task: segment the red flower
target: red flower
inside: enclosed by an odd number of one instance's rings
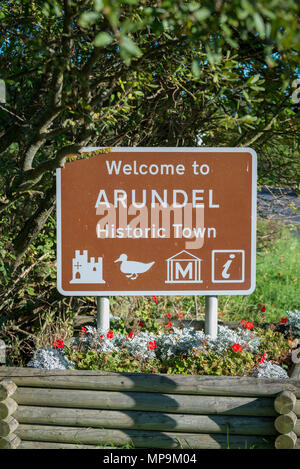
[[[242,353],[240,352],[242,352],[242,348],[241,345],[237,344],[233,344],[235,345],[232,345],[232,348],[234,352]]]
[[[183,317],[183,313],[180,313],[178,317],[178,318],[182,319]]]
[[[112,339],[114,335],[113,331],[110,330],[107,334],[107,338],[111,339],[111,337]]]
[[[263,353],[262,357],[259,362],[260,364],[264,363],[265,359],[265,353]]]
[[[138,324],[141,328],[144,324],[141,320],[138,322]]]
[[[100,335],[99,337],[101,340],[104,336],[105,335]]]
[[[171,314],[169,312],[167,315],[167,318],[170,318],[171,316]]]
[[[281,318],[280,323],[282,324],[286,324],[288,321],[288,317],[284,318]]]
[[[129,334],[129,338],[132,338],[134,334],[133,335],[133,331],[130,331]]]
[[[172,324],[170,320],[167,325],[168,328],[172,327]]]
[[[243,328],[248,329],[253,329],[253,323],[252,321],[250,322],[247,321],[243,323]]]
[[[87,333],[87,329],[86,328],[82,326],[81,329],[81,330],[83,333]]]
[[[264,304],[262,308],[261,307],[261,312],[265,312],[266,310],[266,308]]]
[[[63,348],[64,346],[63,340],[59,339],[57,341],[52,343],[52,346],[55,348]]]
[[[252,320],[251,322],[243,320],[239,322],[238,325],[241,325],[242,323],[242,327],[245,329],[253,329],[253,324]]]
[[[148,348],[151,350],[155,349],[156,347],[157,349],[157,345],[155,339],[152,343],[151,340],[148,344]]]

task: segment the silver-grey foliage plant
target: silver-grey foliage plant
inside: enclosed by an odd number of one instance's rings
[[[60,369],[62,370],[74,368],[74,363],[73,363],[67,359],[63,351],[51,347],[47,347],[43,349],[42,348],[37,350],[33,359],[28,362],[27,366],[34,368],[39,368],[51,370],[56,369]]]
[[[294,337],[300,337],[300,310],[296,310],[294,311],[288,311],[287,313],[288,321],[286,325],[287,330],[288,329],[291,328]]]
[[[263,362],[265,363],[260,364],[254,374],[250,375],[259,378],[271,378],[284,379],[288,379],[289,377],[286,371],[281,367],[280,366],[268,361]]]

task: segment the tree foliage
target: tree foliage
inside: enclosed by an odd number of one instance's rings
[[[47,250],[50,235],[43,236],[53,229],[52,217],[55,203],[54,169],[65,165],[69,153],[80,157],[80,149],[87,145],[104,147],[119,146],[211,146],[250,146],[257,150],[259,161],[259,178],[261,183],[297,186],[299,174],[299,122],[297,118],[298,107],[291,99],[293,81],[298,77],[300,37],[299,18],[299,3],[295,0],[214,0],[175,2],[171,0],[70,0],[58,1],[2,0],[0,14],[1,51],[0,56],[1,77],[6,83],[7,103],[0,106],[0,206],[3,234],[1,244],[2,273],[8,284],[16,271],[20,274],[40,257],[37,247]]]

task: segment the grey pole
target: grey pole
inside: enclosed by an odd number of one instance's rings
[[[218,316],[218,297],[216,296],[206,296],[205,299],[205,335],[209,335],[213,338],[217,338]]]
[[[109,297],[107,296],[97,296],[97,330],[100,331],[108,331],[110,328],[110,314],[109,301]]]
[[[0,365],[5,365],[6,363],[6,346],[4,341],[0,339]]]

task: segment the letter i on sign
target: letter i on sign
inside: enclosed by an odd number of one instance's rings
[[[226,279],[230,278],[230,274],[228,274],[228,269],[229,269],[233,259],[235,258],[235,254],[230,254],[229,258],[230,258],[223,266],[224,268],[222,272],[222,276],[225,280]]]
[[[244,281],[245,271],[245,250],[212,250],[212,283],[240,283]]]

